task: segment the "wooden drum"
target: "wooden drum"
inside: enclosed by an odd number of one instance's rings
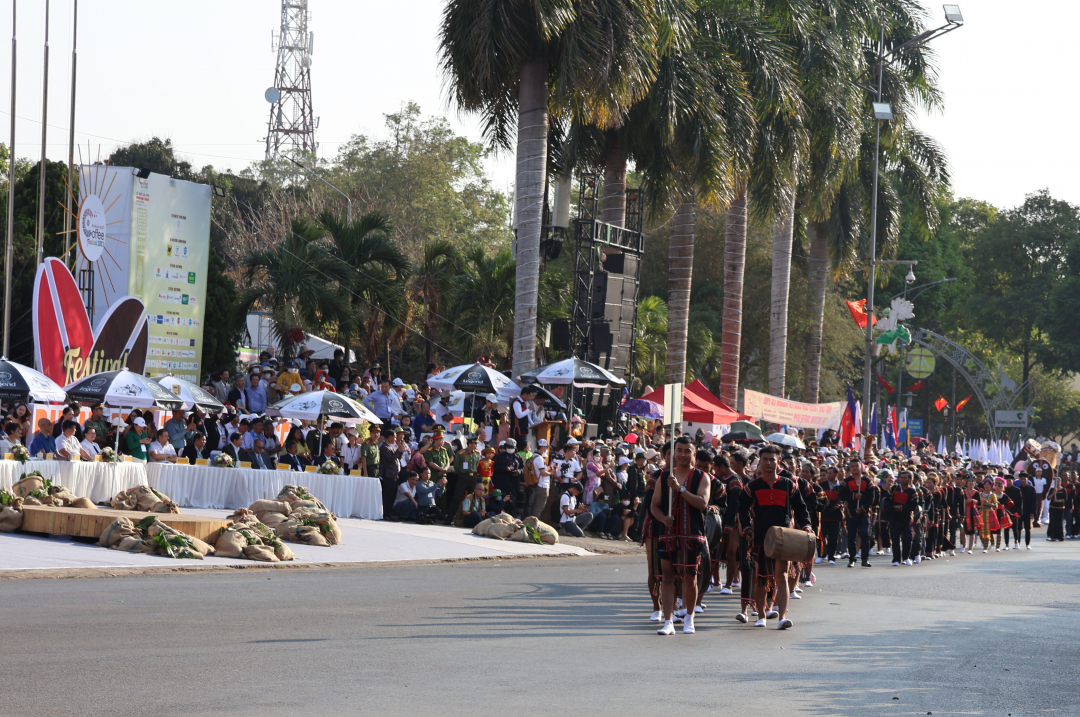
[[[814,559],[816,551],[816,539],[806,531],[773,526],[766,533],[764,544],[765,553],[769,558],[793,562],[808,562]]]

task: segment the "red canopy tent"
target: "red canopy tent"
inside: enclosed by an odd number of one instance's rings
[[[700,380],[696,380],[684,387],[683,421],[697,424],[730,425],[733,421],[754,419],[732,409],[712,394],[708,390]],[[641,398],[664,405],[664,391],[662,386]]]

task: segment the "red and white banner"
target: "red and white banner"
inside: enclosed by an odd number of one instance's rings
[[[819,404],[809,404],[787,400],[744,388],[744,401],[743,412],[756,418],[773,423],[811,429],[838,429],[846,404],[842,402]]]

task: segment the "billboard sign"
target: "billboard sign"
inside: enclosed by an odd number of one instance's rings
[[[995,410],[994,415],[995,428],[1028,428],[1028,412],[1025,410]]]

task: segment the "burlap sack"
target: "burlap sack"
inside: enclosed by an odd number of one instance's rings
[[[218,537],[214,547],[216,556],[226,558],[240,558],[243,554],[243,548],[247,546],[247,539],[237,531],[227,530]]]
[[[84,497],[77,497],[70,503],[69,507],[87,509],[96,509],[97,506],[88,498]]]
[[[134,537],[142,539],[140,532],[128,517],[118,517],[104,529],[99,539],[99,545],[109,548],[114,547],[118,544],[126,537]]]
[[[12,491],[16,496],[25,497],[34,492],[39,491],[44,489],[44,480],[39,476],[31,476],[29,475],[22,478],[12,486]]]
[[[268,562],[279,562],[279,558],[277,557],[273,548],[269,546],[258,544],[260,545],[248,545],[243,548],[243,557],[253,560]]]
[[[322,503],[316,500],[303,500],[297,499],[290,502],[291,510],[288,512],[293,512],[306,509],[319,510],[324,509]]]
[[[295,512],[289,517],[300,520],[313,520],[319,525],[324,536],[331,545],[336,545],[341,543],[341,531],[332,514],[324,510],[303,509]]]
[[[532,515],[524,519],[525,524],[530,526],[539,533],[543,543],[549,545],[558,543],[559,539],[557,531],[549,525],[541,521]]]
[[[282,539],[303,544],[321,546],[329,546],[330,544],[326,537],[322,533],[318,527],[300,524],[299,521],[290,520],[278,526],[276,530],[277,535]]]
[[[290,561],[295,559],[295,554],[288,546],[283,543],[274,547],[275,554],[280,561]]]
[[[182,512],[177,504],[169,499],[155,503],[148,512],[166,514],[179,514]]]
[[[505,540],[509,538],[516,532],[521,529],[522,524],[517,521],[511,523],[496,521],[491,524],[487,531],[488,537],[496,538],[501,540]]]
[[[24,505],[29,506],[41,506],[42,502],[36,498],[31,496],[28,496],[22,499],[24,501]]]
[[[287,514],[291,512],[289,503],[285,501],[263,500],[258,500],[251,504],[248,509],[256,514],[268,512]]]
[[[475,526],[472,530],[473,533],[478,535],[485,536],[487,535],[487,531],[494,521],[490,518],[483,520]]]
[[[193,536],[188,535],[188,538],[195,549],[203,556],[216,554],[216,551],[214,547],[206,542]]]
[[[115,496],[111,501],[111,507],[115,510],[134,510],[137,503],[137,499],[135,496],[129,495],[127,491],[122,491]]]
[[[258,518],[261,523],[272,529],[278,525],[288,520],[288,516],[282,513],[270,512],[259,513]]]
[[[63,506],[63,502],[59,499],[52,496],[44,496],[40,498],[27,497],[28,500],[36,500],[39,505],[51,507],[58,507]]]
[[[120,551],[151,554],[155,552],[157,545],[151,540],[144,540],[138,537],[133,536],[129,536],[122,539],[114,548]]]
[[[258,518],[251,510],[244,508],[239,508],[227,518],[232,524],[238,526],[253,525],[259,522]]]
[[[156,492],[148,486],[136,486],[127,491],[136,497],[136,510],[149,512],[152,511],[153,506],[160,502],[168,501],[168,497]]]
[[[23,519],[23,515],[22,511],[10,506],[5,506],[0,511],[0,533],[14,532],[21,527]]]
[[[50,496],[55,500],[61,501],[61,505],[68,506],[78,498],[64,486],[52,486],[50,489]]]

